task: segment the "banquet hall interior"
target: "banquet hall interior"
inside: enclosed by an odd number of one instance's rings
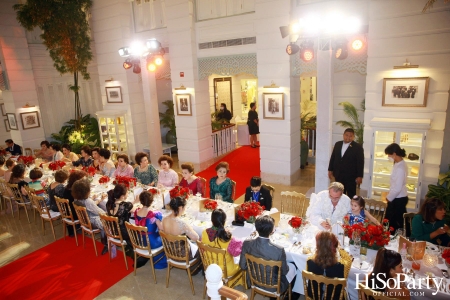
[[[222,161],[230,162],[228,177],[236,182],[235,203],[241,204],[252,176],[260,176],[263,183],[274,187],[273,207],[281,211],[282,192],[296,192],[304,195],[308,205],[311,194],[326,190],[332,181],[328,176],[329,163],[335,143],[342,140],[346,127],[355,128],[355,139],[364,149],[363,179],[356,193],[370,199],[385,200],[391,169],[383,149],[394,141],[406,149],[409,167],[407,179],[408,212],[417,213],[428,192],[428,185],[437,185],[439,174],[449,171],[450,159],[450,2],[442,0],[106,0],[79,1],[89,3],[86,15],[87,33],[88,49],[78,50],[90,57],[74,74],[69,67],[62,73],[43,39],[47,31],[33,25],[27,30],[19,20],[17,5],[36,2],[23,0],[0,0],[0,104],[2,121],[0,125],[0,144],[9,139],[21,146],[25,155],[33,155],[43,141],[71,144],[79,155],[82,144],[108,149],[115,163],[119,154],[125,154],[134,166],[136,152],[147,152],[151,165],[160,170],[158,159],[163,154],[173,157],[173,171],[182,172],[181,164],[191,162],[198,176],[216,176],[215,166]],[[192,277],[195,289],[193,296],[186,272],[174,269],[170,276],[170,286],[166,288],[166,269],[156,269],[156,285],[149,263],[133,273],[133,261],[129,258],[129,270],[125,270],[121,249],[110,263],[106,254],[97,256],[95,266],[84,265],[76,276],[82,276],[95,269],[106,278],[120,269],[108,282],[92,282],[78,294],[55,297],[66,299],[201,299],[204,286],[203,272]],[[77,248],[73,237],[63,237],[63,225],[55,225],[56,241],[47,223],[45,233],[33,209],[28,209],[29,223],[22,207],[20,217],[7,211],[7,200],[2,200],[0,215],[0,270],[21,259],[34,258],[22,265],[25,272],[33,272],[33,267],[48,254],[39,250],[59,242],[79,252],[73,256],[94,255],[91,237],[87,237],[84,250],[79,232]],[[55,275],[62,286],[67,279],[57,273],[68,271],[63,267],[57,270],[40,269],[43,273],[33,275],[48,284]],[[254,102],[259,120],[256,145],[251,142],[248,121]],[[20,272],[9,277],[2,272],[0,294],[12,292]],[[225,122],[220,117],[223,104],[232,116]],[[250,296],[251,291],[238,284],[236,289]],[[83,119],[84,124],[76,129],[77,116]],[[61,266],[74,258],[62,256]],[[35,8],[40,13],[52,8]]]

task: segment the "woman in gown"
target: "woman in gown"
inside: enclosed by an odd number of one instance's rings
[[[231,180],[227,176],[229,169],[229,164],[226,162],[220,162],[216,167],[217,176],[211,178],[209,183],[210,187],[210,198],[214,200],[216,195],[220,195],[223,201],[233,203],[232,194],[232,184]]]
[[[135,161],[138,166],[134,169],[134,177],[143,184],[146,185],[153,186],[157,186],[158,182],[158,175],[156,169],[150,164],[149,163],[148,156],[146,153],[142,152],[138,152],[135,156]]]
[[[259,123],[258,114],[256,111],[256,103],[254,102],[250,104],[250,109],[248,113],[248,119],[247,124],[249,128],[250,139],[251,147],[254,148],[259,147],[259,145],[257,145],[257,134],[259,134]]]
[[[203,198],[204,197],[203,192],[203,188],[200,178],[194,175],[194,167],[192,163],[185,163],[181,165],[183,179],[180,181],[179,185],[183,187],[185,187],[192,191],[192,194],[195,195],[199,192]]]

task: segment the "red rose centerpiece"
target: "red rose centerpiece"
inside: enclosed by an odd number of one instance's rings
[[[128,188],[136,186],[136,182],[137,182],[136,178],[125,176],[116,176],[116,177],[113,182],[114,185],[121,184],[123,184]]]
[[[448,269],[449,267],[450,269],[450,249],[445,249],[442,254],[442,258],[443,258]]]
[[[345,236],[349,237],[351,245],[353,242],[352,237],[354,231],[358,230],[361,235],[361,247],[364,247],[376,250],[390,243],[390,232],[394,229],[391,227],[389,227],[389,221],[386,219],[383,220],[383,225],[368,224],[370,223],[367,219],[362,224],[361,222],[350,225],[348,216],[344,217],[344,222],[343,226]]]
[[[262,214],[265,208],[265,207],[260,205],[259,202],[255,202],[249,201],[250,202],[245,202],[240,206],[238,212],[237,210],[238,218],[243,219],[249,223],[254,223],[256,219],[256,217]]]
[[[216,209],[218,205],[218,203],[216,201],[212,200],[205,200],[204,203],[204,208],[207,210],[212,211]]]
[[[302,218],[295,216],[288,221],[288,223],[293,229],[294,233],[298,233],[297,234],[301,232],[302,220]]]
[[[99,184],[104,185],[106,185],[110,180],[111,179],[107,176],[102,176],[99,180]]]
[[[62,161],[54,161],[49,164],[49,169],[51,169],[53,171],[59,170],[66,165],[66,163]]]
[[[95,175],[96,171],[95,167],[91,166],[87,167],[83,167],[82,170],[88,174],[88,175],[92,177],[93,176]]]
[[[169,191],[170,197],[172,199],[177,197],[181,197],[185,199],[189,196],[189,189],[185,187],[177,186],[176,186]]]
[[[34,160],[32,156],[19,156],[17,160],[17,161],[22,163],[26,165],[26,166],[30,166],[33,162],[33,160]]]

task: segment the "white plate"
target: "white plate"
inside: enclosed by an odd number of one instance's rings
[[[211,226],[211,222],[210,221],[206,221],[196,220],[194,223],[195,226],[200,227],[209,227]]]
[[[365,270],[369,269],[372,265],[366,261],[363,261],[362,264],[362,266],[359,258],[355,258],[352,264],[352,268],[353,267],[359,270]]]

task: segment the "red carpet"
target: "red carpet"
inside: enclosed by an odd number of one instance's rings
[[[249,186],[251,177],[256,176],[260,176],[260,148],[252,148],[249,146],[243,146],[233,151],[224,157],[219,161],[208,168],[196,174],[197,175],[206,179],[207,181],[207,194],[209,197],[209,180],[213,177],[218,175],[215,169],[216,166],[219,162],[224,161],[229,163],[230,171],[227,176],[236,182],[236,198],[240,197],[241,195],[245,193],[245,189]]]
[[[110,262],[106,253],[104,257],[100,255],[103,245],[97,241],[97,248],[99,252],[99,257],[95,256],[92,240],[86,237],[86,248],[83,248],[81,241],[82,237],[78,235],[79,246],[77,247],[73,238],[60,239],[28,255],[5,266],[0,269],[0,299],[93,299],[133,271],[133,261],[128,258],[129,270],[126,270],[122,252],[117,249],[117,257]]]

